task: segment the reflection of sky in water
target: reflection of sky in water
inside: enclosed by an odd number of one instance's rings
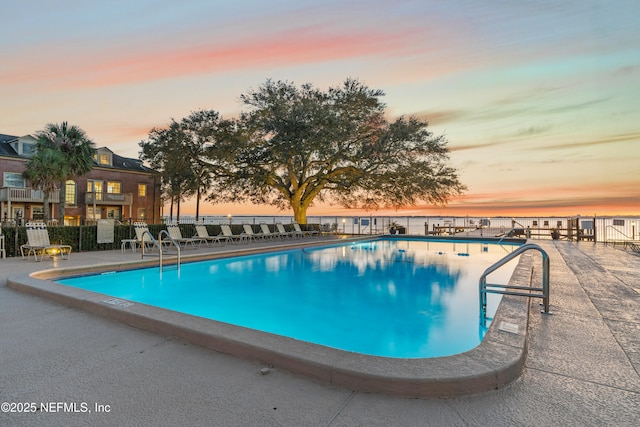
[[[67,284],[127,299],[355,352],[392,357],[432,357],[462,352],[479,345],[478,279],[485,269],[515,247],[469,243],[451,242],[379,240],[324,248],[312,248],[187,264],[183,265],[179,274],[174,270],[165,270],[160,279],[157,268],[60,281]],[[512,272],[506,267],[491,275],[490,282],[506,283]],[[499,295],[489,295],[489,316],[496,310]]]

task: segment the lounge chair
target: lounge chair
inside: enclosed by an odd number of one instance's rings
[[[262,233],[261,234],[266,238],[274,239],[275,238],[282,238],[285,237],[278,233],[271,232],[271,231],[267,223],[261,223],[260,225]]]
[[[298,235],[296,231],[288,231],[285,229],[283,224],[277,221],[276,226],[278,232],[281,236],[291,238],[298,237]]]
[[[70,245],[58,244],[51,244],[46,224],[37,222],[30,222],[26,224],[27,243],[20,246],[21,255],[24,260],[26,252],[26,258],[27,260],[32,253],[34,258],[37,262],[39,253],[41,262],[45,254],[51,257],[56,255],[60,255],[62,259],[68,259],[72,249]]]
[[[186,247],[189,243],[193,248],[197,243],[198,248],[204,239],[191,237],[187,238],[183,237],[180,229],[177,224],[168,224],[167,229],[169,236],[176,242],[180,245],[184,245]]]
[[[326,224],[322,224],[321,230],[321,234],[333,234],[337,233],[337,223],[332,223],[334,224],[328,223],[324,223]]]
[[[320,233],[319,231],[312,228],[313,229],[306,230],[302,230],[301,226],[297,223],[293,223],[294,230],[299,234],[303,236],[308,236],[319,235]]]
[[[205,225],[196,225],[195,227],[198,238],[205,242],[208,246],[209,242],[217,243],[221,243],[221,245],[223,241],[229,240],[226,237],[218,235],[214,236],[209,235],[207,229]]]
[[[265,237],[261,234],[258,234],[253,231],[253,227],[249,224],[248,223],[244,223],[243,225],[244,233],[246,239],[255,241],[258,239],[262,239]]]
[[[243,234],[238,234],[240,235],[233,234],[232,229],[231,231],[230,225],[222,224],[220,225],[221,229],[222,235],[232,242],[232,243],[237,242],[244,242],[245,240],[245,235]]]
[[[145,249],[149,248],[152,249],[156,246],[153,238],[148,229],[148,225],[144,222],[134,222],[134,228],[136,233],[136,237],[137,243],[140,247],[145,246]]]

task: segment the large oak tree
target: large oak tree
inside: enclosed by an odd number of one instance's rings
[[[341,86],[322,91],[307,83],[298,88],[294,83],[269,80],[257,89],[242,95],[241,100],[249,110],[242,113],[234,131],[225,136],[218,135],[218,139],[227,141],[223,149],[216,150],[214,144],[207,152],[209,162],[218,164],[226,160],[228,164],[224,174],[223,193],[233,199],[272,204],[284,209],[290,207],[297,222],[306,223],[307,210],[315,200],[339,204],[346,207],[375,209],[383,207],[399,208],[414,205],[420,202],[443,204],[452,196],[464,190],[456,170],[448,165],[448,151],[445,136],[435,136],[428,130],[427,123],[414,117],[401,117],[393,121],[387,121],[381,90],[371,89],[355,79],[347,79]],[[230,149],[235,149],[234,156],[229,155]],[[228,144],[232,137],[235,144]]]
[[[212,202],[249,202],[274,205],[282,209],[292,208],[296,222],[306,223],[307,211],[314,201],[334,203],[351,208],[377,209],[383,207],[400,208],[415,205],[420,202],[443,204],[452,196],[464,190],[456,170],[448,165],[448,151],[445,136],[434,136],[428,129],[427,123],[414,117],[400,117],[390,122],[386,117],[382,91],[369,88],[357,80],[347,79],[341,86],[322,91],[307,83],[299,87],[290,82],[268,80],[256,90],[251,90],[239,97],[247,109],[235,120],[223,120],[214,110],[194,113],[179,124],[174,121],[166,131],[153,130],[148,141],[141,142],[142,158],[151,161],[151,166],[178,174],[188,168],[200,171],[198,181],[207,183],[211,189],[207,199]],[[178,126],[178,136],[169,134]]]

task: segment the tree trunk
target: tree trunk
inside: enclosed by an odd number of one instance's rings
[[[66,197],[66,184],[65,182],[61,182],[59,186],[60,187],[59,192],[59,203],[58,224],[62,226],[63,224],[64,226],[65,203]],[[94,196],[95,198],[95,194],[94,192]],[[95,213],[94,211],[94,215],[95,217]]]
[[[180,221],[180,209],[181,199],[182,198],[178,197],[177,201],[177,205],[176,222],[179,223]]]
[[[307,224],[307,214],[306,216],[307,207],[305,206],[299,206],[301,205],[294,206],[292,203],[292,207],[294,212],[294,217],[295,221],[299,224]]]
[[[196,206],[196,210],[195,221],[198,222],[199,220],[199,209],[201,193],[200,187],[198,187],[197,192]]]
[[[45,224],[50,218],[50,209],[48,201],[49,197],[50,194],[48,193],[43,192],[43,212]]]

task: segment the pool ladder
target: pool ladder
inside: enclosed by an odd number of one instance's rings
[[[159,252],[159,267],[160,273],[162,273],[163,265],[163,253],[162,236],[164,235],[168,238],[164,241],[170,241],[172,245],[176,247],[177,253],[177,267],[178,271],[180,270],[181,260],[181,251],[179,243],[177,242],[169,235],[167,230],[161,230],[158,236],[158,240],[155,239],[148,230],[145,230],[142,235],[142,258],[144,258],[145,252],[145,246],[144,239],[145,235],[148,235],[150,239],[154,246],[158,248]]]
[[[529,243],[521,246],[498,261],[484,271],[479,280],[480,312],[480,320],[482,325],[486,324],[487,293],[491,293],[540,298],[543,300],[542,304],[544,313],[549,314],[549,259],[548,255],[539,245]],[[515,286],[496,284],[487,284],[487,276],[510,261],[528,250],[536,250],[540,252],[542,256],[542,287],[524,286]]]

